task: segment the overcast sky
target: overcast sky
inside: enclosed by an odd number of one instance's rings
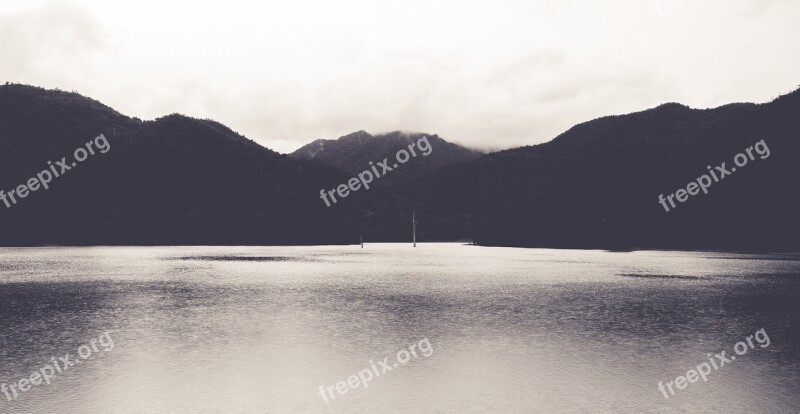
[[[195,117],[215,119],[268,147],[285,153],[318,138],[333,138],[361,129],[374,133],[402,130],[436,133],[450,141],[474,147],[506,148],[548,141],[574,124],[605,115],[633,112],[673,101],[704,109],[736,101],[765,102],[800,85],[800,0],[536,0],[450,1],[420,0],[142,1],[64,1],[0,0],[0,80],[78,91],[131,116],[150,119],[176,112]]]

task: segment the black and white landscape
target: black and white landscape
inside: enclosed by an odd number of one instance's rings
[[[800,116],[799,3],[781,0],[604,2],[536,1],[483,2],[295,1],[196,3],[7,0],[0,9],[0,413],[796,413],[800,408],[800,283]]]

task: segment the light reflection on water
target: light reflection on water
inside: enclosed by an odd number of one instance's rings
[[[800,332],[796,323],[800,314],[800,258],[796,255],[759,255],[698,252],[613,252],[535,249],[487,248],[454,244],[422,244],[415,249],[407,245],[388,245],[309,247],[170,247],[0,248],[0,381],[11,384],[43,366],[53,356],[72,352],[88,340],[110,330],[117,346],[56,377],[52,385],[35,387],[10,403],[0,393],[0,413],[452,413],[653,412],[795,412],[800,403]],[[319,385],[329,386],[425,337],[433,344],[433,356],[418,359],[326,404],[318,393]],[[706,354],[726,350],[763,327],[770,336],[769,348],[757,348],[666,401],[655,385],[671,380],[707,359]]]

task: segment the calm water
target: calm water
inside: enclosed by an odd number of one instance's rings
[[[359,247],[182,247],[0,248],[0,382],[15,383],[47,364],[51,357],[69,354],[76,360],[78,347],[109,331],[115,348],[97,353],[10,401],[0,393],[0,413],[481,413],[648,412],[798,413],[800,402],[800,256],[688,252],[613,252],[533,249],[486,248],[454,244],[386,245]],[[771,343],[767,348],[758,347],[666,400],[656,383],[671,381],[724,349],[730,357],[734,344],[764,327]],[[326,404],[318,386],[331,386],[388,357],[426,338],[434,353],[419,357]]]

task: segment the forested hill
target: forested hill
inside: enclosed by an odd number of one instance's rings
[[[577,125],[548,143],[498,152],[467,163],[446,167],[416,182],[406,189],[420,206],[426,206],[437,231],[448,234],[470,228],[462,236],[475,239],[479,244],[526,246],[628,248],[634,247],[793,250],[800,248],[800,197],[795,187],[800,174],[800,90],[765,104],[732,104],[713,109],[700,110],[673,103],[626,115],[605,117]],[[674,193],[725,161],[727,170],[734,166],[733,158],[763,139],[771,152],[764,160],[759,156],[712,186],[666,212],[657,197]]]

